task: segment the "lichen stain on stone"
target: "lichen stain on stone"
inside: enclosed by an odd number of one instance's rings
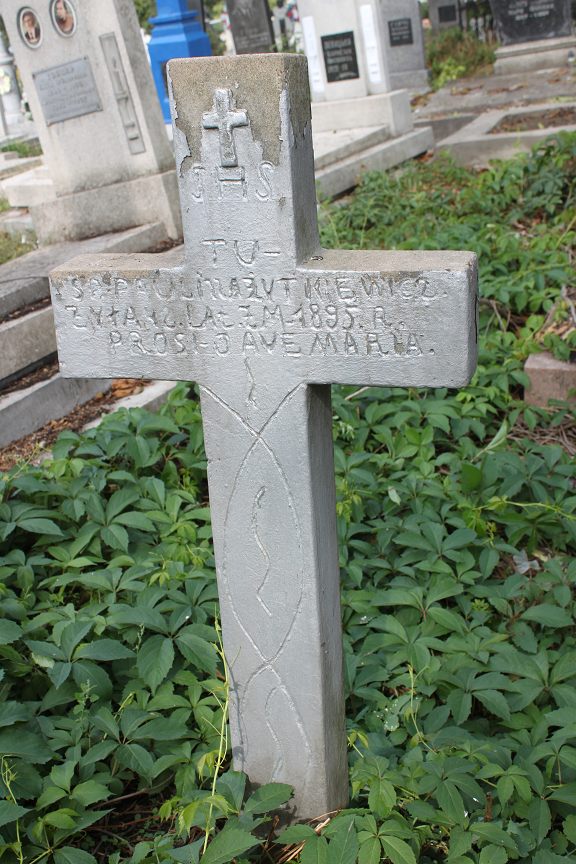
[[[280,100],[283,92],[288,90],[290,119],[296,138],[304,137],[306,125],[311,120],[311,111],[306,58],[295,55],[262,55],[238,56],[231,58],[190,58],[170,60],[169,71],[177,111],[176,126],[185,134],[193,163],[201,162],[202,126],[202,113],[213,110],[215,89],[228,88],[234,95],[237,110],[247,110],[254,141],[260,142],[263,148],[262,159],[279,166],[282,143]]]

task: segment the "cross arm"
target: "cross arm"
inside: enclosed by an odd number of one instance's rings
[[[329,314],[336,305],[339,323],[346,332],[343,345],[345,358],[362,358],[360,374],[351,379],[344,366],[333,383],[372,383],[384,386],[466,386],[476,370],[478,351],[478,266],[476,253],[444,250],[417,251],[343,250],[327,250],[298,269],[309,309],[318,309],[319,321],[329,322]]]
[[[474,253],[437,251],[422,252],[322,250],[322,254],[294,269],[283,269],[256,255],[249,265],[239,256],[235,269],[225,268],[226,276],[189,266],[160,269],[155,255],[119,255],[81,256],[54,270],[50,276],[62,374],[66,377],[151,377],[169,380],[176,378],[203,381],[235,366],[264,381],[270,375],[283,375],[294,382],[426,387],[463,386],[472,378],[477,360],[477,261]],[[223,242],[217,254],[234,256],[234,245]]]

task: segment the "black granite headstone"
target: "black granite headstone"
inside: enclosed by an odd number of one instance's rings
[[[228,0],[227,7],[234,44],[237,54],[245,54],[268,53],[274,50],[274,39],[270,11],[267,0]]]
[[[355,46],[354,33],[350,31],[342,33],[322,36],[321,38],[328,83],[359,78],[358,61]]]
[[[452,4],[453,5],[446,5],[438,7],[439,21],[442,24],[446,24],[454,22],[455,25],[457,21],[457,10],[456,5]]]
[[[498,35],[503,46],[539,40],[563,37],[572,35],[570,0],[490,0],[493,15]]]
[[[389,25],[390,43],[391,47],[400,47],[406,45],[410,45],[414,44],[412,26],[412,22],[410,18],[403,18],[389,21]]]
[[[198,14],[196,20],[197,23],[200,23],[201,27],[205,30],[205,17],[203,0],[187,0],[188,11],[196,11]]]

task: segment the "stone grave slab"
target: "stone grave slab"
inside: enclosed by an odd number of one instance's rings
[[[230,719],[234,765],[256,785],[274,780],[293,784],[295,795],[290,816],[304,820],[347,805],[348,790],[330,384],[454,387],[468,384],[477,362],[477,259],[472,252],[360,252],[321,249],[318,234],[307,63],[300,55],[282,54],[170,61],[169,76],[186,252],[182,267],[161,268],[150,255],[87,255],[54,269],[51,281],[62,375],[194,380],[200,385],[224,645],[231,672]]]
[[[177,238],[182,233],[174,161],[133,3],[110,0],[64,0],[66,18],[57,18],[62,6],[47,2],[23,9],[20,0],[3,0],[2,15],[34,118],[53,189],[52,200],[40,199],[31,211],[37,235],[43,244],[120,230],[162,220],[170,237]],[[25,28],[24,20],[34,19],[33,39]]]
[[[12,312],[50,296],[49,273],[55,267],[76,255],[85,253],[106,251],[113,252],[136,252],[153,247],[167,238],[165,226],[160,221],[121,232],[102,235],[79,241],[66,241],[31,251],[25,255],[0,265],[0,322]]]

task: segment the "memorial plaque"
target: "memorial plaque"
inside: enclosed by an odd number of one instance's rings
[[[275,43],[270,14],[267,0],[228,0],[227,7],[236,54],[247,54],[268,53],[272,51]]]
[[[47,126],[87,114],[103,110],[88,58],[84,57],[73,61],[33,73],[33,77],[45,120]]]
[[[327,78],[329,83],[359,78],[358,64],[353,31],[343,33],[323,36],[321,38]]]
[[[572,26],[570,4],[570,0],[511,0],[489,0],[500,40],[503,46],[538,40],[572,36]]]
[[[455,5],[446,5],[438,7],[439,21],[441,24],[445,24],[453,22],[456,23],[457,21],[457,9]]]
[[[406,45],[413,45],[414,41],[412,27],[412,23],[410,18],[404,18],[393,20],[388,22],[389,26],[390,40],[391,47],[400,47]]]

